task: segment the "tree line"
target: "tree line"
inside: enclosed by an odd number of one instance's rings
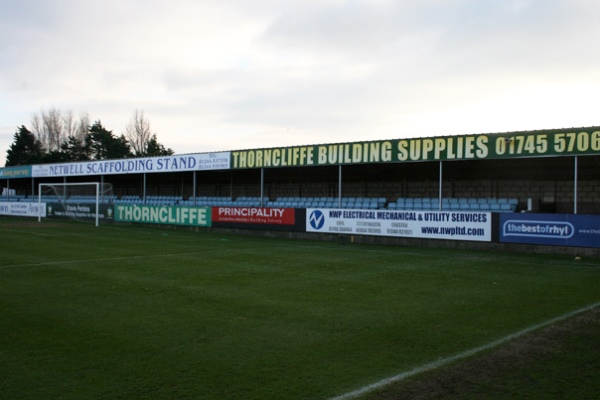
[[[156,133],[152,132],[149,121],[141,110],[135,111],[125,129],[126,133],[118,136],[103,126],[99,119],[90,125],[88,114],[83,114],[77,119],[71,111],[63,112],[55,108],[32,115],[31,130],[24,125],[18,128],[14,135],[14,140],[7,151],[6,167],[12,166],[67,162],[162,156],[175,154],[173,150],[164,146],[157,141]]]

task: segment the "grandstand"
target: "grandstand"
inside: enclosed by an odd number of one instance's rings
[[[593,216],[600,215],[600,127],[581,128],[424,138],[381,140],[377,141],[243,150],[170,156],[170,162],[151,158],[138,162],[127,160],[110,160],[0,168],[1,204],[18,204],[38,201],[38,185],[91,182],[111,184],[111,196],[101,196],[102,203],[117,206],[133,205],[183,207],[281,208],[288,210],[331,210],[340,209],[430,212],[468,212],[505,214],[555,215],[559,217],[581,214]],[[81,196],[67,200],[78,203],[93,202],[92,197]],[[304,225],[294,222],[294,230],[302,230]],[[388,232],[409,232],[389,227]],[[44,197],[43,202],[52,202],[54,198]],[[303,219],[305,214],[297,214],[297,219]]]

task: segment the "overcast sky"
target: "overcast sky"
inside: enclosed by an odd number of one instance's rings
[[[92,122],[100,119],[105,127],[120,136],[135,110],[143,110],[160,142],[180,154],[212,151],[352,141],[600,125],[600,0],[227,0],[0,0],[0,167],[19,125],[31,126],[31,115],[51,108],[88,114]]]

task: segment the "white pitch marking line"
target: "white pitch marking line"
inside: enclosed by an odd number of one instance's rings
[[[135,259],[139,259],[163,257],[168,257],[183,256],[214,253],[217,252],[221,253],[226,252],[231,252],[231,250],[227,250],[221,251],[213,250],[211,251],[202,251],[181,253],[163,254],[143,255],[139,255],[118,257],[94,259],[66,260],[38,263],[17,264],[0,266],[0,270],[3,269],[25,267],[50,266],[53,265],[70,264],[111,261],[118,261]],[[237,249],[242,251],[247,250],[258,250],[255,248],[249,248],[245,249]]]
[[[24,267],[28,267],[47,266],[65,264],[87,263],[92,262],[117,261],[132,259],[139,259],[159,257],[167,257],[171,256],[188,255],[199,254],[202,252],[195,252],[191,253],[167,254],[145,255],[120,257],[93,259],[69,260],[65,260],[49,262],[39,263],[19,264],[0,266],[0,270],[1,269]]]
[[[19,233],[30,235],[47,236],[55,236],[55,235],[47,233],[39,232],[35,232],[25,231],[14,229],[3,228],[2,231],[10,232],[14,232]]]
[[[512,334],[508,335],[489,343],[463,352],[455,355],[434,361],[413,369],[368,385],[354,391],[335,397],[329,400],[348,400],[353,399],[396,382],[398,382],[412,376],[444,366],[461,359],[467,358],[483,351],[489,350],[531,332],[545,327],[561,321],[576,315],[593,309],[600,306],[600,302],[575,310],[538,324],[534,325]]]

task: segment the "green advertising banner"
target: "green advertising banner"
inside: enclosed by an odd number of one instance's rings
[[[51,218],[87,219],[95,219],[96,205],[94,204],[80,204],[46,203],[46,217]],[[113,205],[100,204],[98,217],[102,220],[113,220]]]
[[[17,166],[15,167],[10,167],[0,168],[0,179],[26,178],[31,177],[32,175],[32,166]]]
[[[350,143],[315,145],[292,147],[231,151],[231,169],[297,166],[403,162],[490,159],[600,154],[600,127],[587,128],[505,133],[501,134],[483,134],[460,136],[402,139]]]
[[[174,225],[197,226],[211,226],[211,211],[210,207],[195,207],[173,206],[126,205],[114,205],[114,221],[156,224]]]

